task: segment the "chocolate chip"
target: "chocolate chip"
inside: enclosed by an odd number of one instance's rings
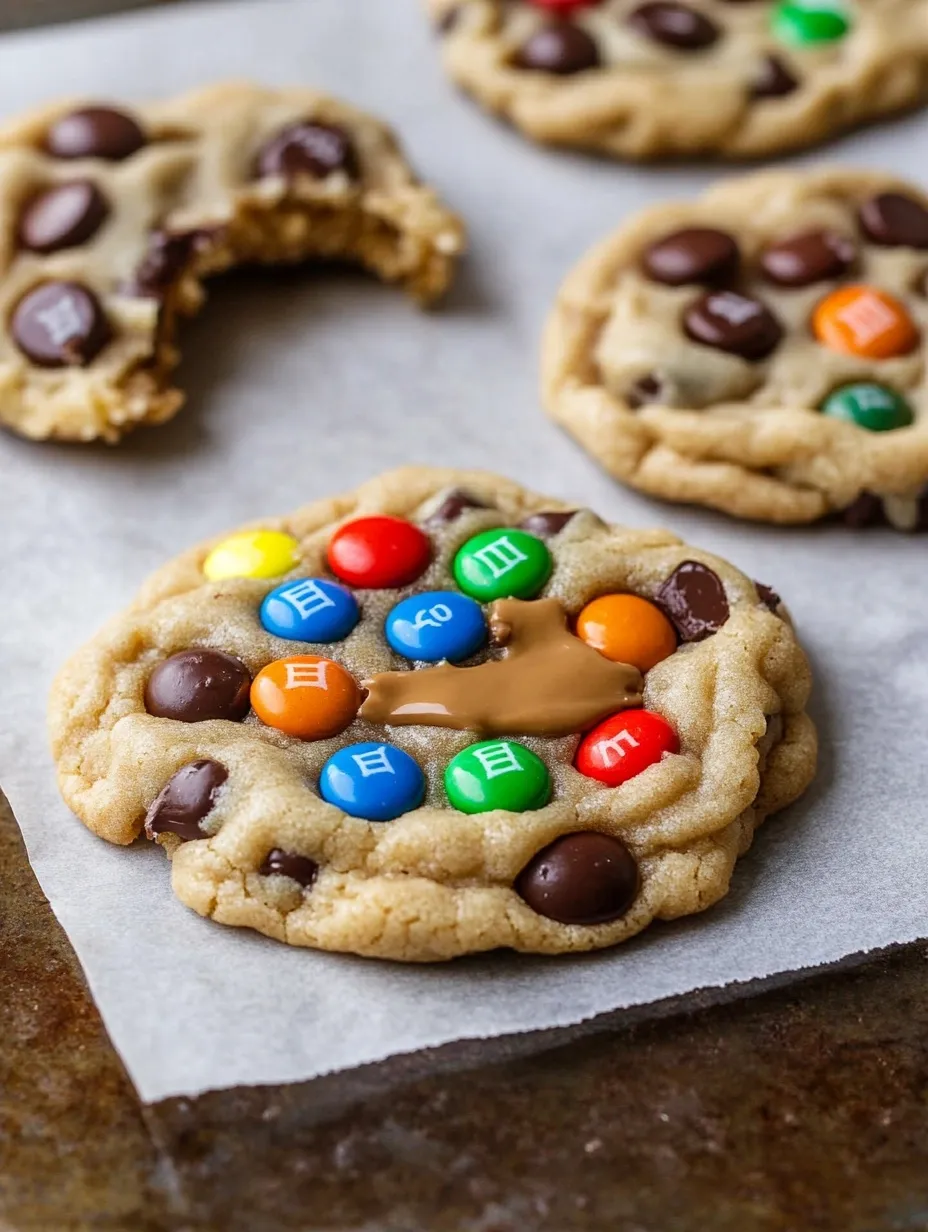
[[[772,612],[776,612],[781,603],[781,599],[777,592],[763,583],[755,581],[755,585],[759,598],[768,608]]]
[[[691,560],[682,562],[662,585],[656,597],[659,605],[664,609],[684,642],[695,642],[703,640],[720,629],[729,618],[730,609],[723,585],[716,573],[701,563]]]
[[[905,246],[923,249],[928,248],[928,209],[912,197],[899,193],[890,192],[877,195],[862,202],[859,211],[859,221],[864,231],[873,242],[885,246]]]
[[[450,524],[457,520],[465,510],[487,508],[485,503],[462,489],[455,489],[448,493],[439,506],[426,519],[425,526],[436,526]]]
[[[71,159],[95,157],[111,161],[122,161],[135,153],[147,143],[145,133],[131,116],[111,108],[98,106],[79,109],[67,114],[56,121],[46,133],[45,148],[49,154],[62,159]]]
[[[846,526],[852,529],[862,529],[872,526],[881,526],[887,524],[883,502],[879,496],[863,490],[851,504],[843,509],[840,514],[842,520]]]
[[[183,233],[172,233],[159,229],[150,233],[147,252],[138,265],[133,276],[123,288],[125,293],[139,297],[161,299],[168,293],[182,275],[196,253],[211,243],[219,228],[199,228]]]
[[[560,75],[570,75],[600,66],[600,54],[597,44],[585,30],[569,22],[557,22],[543,27],[531,35],[516,54],[513,62],[517,68]]]
[[[756,74],[749,88],[750,97],[755,99],[786,97],[798,88],[799,82],[781,58],[769,54],[761,61]]]
[[[776,317],[763,303],[751,297],[730,291],[719,291],[706,294],[695,301],[684,311],[683,322],[687,335],[696,342],[754,361],[762,360],[772,352],[782,339],[783,329]]]
[[[320,179],[341,170],[354,179],[358,173],[357,156],[350,136],[343,127],[309,120],[289,125],[269,140],[259,151],[256,161],[256,174],[260,177],[280,176],[290,179],[299,175],[307,175]]]
[[[710,46],[716,42],[721,33],[719,27],[705,15],[675,0],[650,0],[634,10],[628,18],[629,25],[638,33],[654,41],[679,50],[699,50]]]
[[[760,258],[761,269],[769,280],[779,285],[789,287],[804,287],[823,280],[840,278],[852,265],[856,256],[856,246],[850,239],[835,232],[824,230],[810,230],[790,237],[766,248]]]
[[[723,284],[729,281],[737,271],[741,255],[736,240],[726,232],[712,228],[692,227],[670,233],[650,245],[643,255],[642,268],[651,279],[665,285],[677,286],[689,283]]]
[[[577,509],[567,511],[542,511],[534,513],[525,518],[519,525],[521,529],[543,539],[555,536],[569,524],[577,514]]]
[[[191,723],[215,719],[241,721],[248,714],[251,677],[245,665],[238,659],[219,651],[191,649],[176,654],[160,663],[149,676],[145,691],[145,705],[149,714]]]
[[[462,10],[461,6],[455,5],[442,14],[437,21],[436,26],[438,33],[445,35],[449,33],[453,30],[462,14]]]
[[[199,824],[213,809],[220,789],[228,777],[228,770],[216,761],[205,759],[190,763],[176,772],[153,802],[146,815],[145,832],[150,839],[161,833],[171,833],[185,840],[201,839],[206,836]]]
[[[11,333],[18,347],[36,365],[49,368],[88,365],[111,339],[111,329],[99,301],[92,291],[77,282],[51,281],[39,285],[24,295],[15,307],[10,324]]]
[[[637,863],[626,845],[617,838],[597,832],[582,832],[562,836],[538,853],[520,873],[515,885],[518,895],[538,914],[565,924],[594,925],[617,919],[625,914],[636,898],[640,883]]]
[[[304,887],[312,885],[318,875],[319,867],[317,863],[309,858],[277,848],[270,851],[259,871],[262,875],[269,876],[277,875],[291,878]]]
[[[662,392],[662,386],[658,378],[652,374],[647,374],[636,381],[627,391],[625,396],[628,406],[632,409],[637,409],[642,406],[659,400]]]
[[[88,180],[75,180],[47,189],[31,199],[20,217],[18,230],[19,244],[27,250],[40,253],[49,253],[83,244],[96,233],[109,214],[109,207],[106,199],[94,183]]]

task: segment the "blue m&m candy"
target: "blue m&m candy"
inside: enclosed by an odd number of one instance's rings
[[[342,640],[353,630],[361,615],[356,599],[345,587],[324,579],[303,578],[289,581],[269,592],[262,604],[260,614],[262,624],[267,631],[281,638],[298,641],[327,643]]]
[[[417,762],[406,752],[391,744],[366,742],[345,747],[330,757],[323,767],[320,780],[320,792],[324,800],[339,807],[352,816],[379,822],[388,821],[416,808],[422,803],[425,793],[425,777]]]
[[[457,592],[435,591],[411,596],[397,604],[386,617],[385,630],[388,643],[398,653],[411,659],[433,663],[445,660],[454,663],[467,658],[483,645],[488,634],[482,608],[475,600]]]

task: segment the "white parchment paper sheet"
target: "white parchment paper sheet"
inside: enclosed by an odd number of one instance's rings
[[[255,3],[188,5],[129,18],[8,38],[0,44],[0,111],[10,113],[62,92],[131,99],[173,92],[226,74],[325,86],[395,121],[420,169],[470,221],[473,253],[444,311],[424,316],[395,292],[363,279],[306,273],[241,278],[216,289],[207,313],[183,334],[189,406],[171,425],[136,435],[119,449],[42,446],[0,438],[2,709],[0,781],[11,799],[41,883],[79,955],[111,1036],[145,1100],[236,1084],[298,1080],[440,1043],[573,1023],[608,1010],[815,965],[928,933],[928,657],[925,540],[824,528],[780,532],[650,503],[619,489],[537,412],[536,352],[540,325],[561,276],[587,245],[645,202],[691,193],[711,178],[707,171],[621,167],[534,149],[488,119],[445,86],[418,0],[259,0]],[[659,927],[611,954],[554,961],[497,955],[424,970],[301,951],[201,920],[174,901],[164,854],[151,846],[112,849],[83,830],[58,800],[46,747],[43,710],[51,677],[64,658],[128,601],[145,574],[201,537],[355,484],[381,469],[408,461],[496,468],[527,484],[637,525],[666,524],[727,557],[786,595],[817,671],[816,715],[824,735],[820,776],[804,802],[763,829],[726,902],[701,919]],[[828,155],[918,174],[928,144],[928,115],[844,142]]]

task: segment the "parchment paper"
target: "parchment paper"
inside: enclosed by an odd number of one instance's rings
[[[136,435],[121,448],[73,448],[0,439],[2,718],[0,778],[24,831],[34,868],[83,965],[110,1034],[144,1100],[236,1084],[298,1080],[428,1046],[578,1022],[601,1012],[813,966],[928,933],[928,654],[924,539],[819,528],[783,532],[648,502],[620,489],[539,414],[536,394],[538,329],[561,276],[587,245],[644,202],[693,192],[712,177],[706,170],[621,167],[534,149],[484,116],[445,85],[417,0],[257,0],[253,3],[198,5],[6,39],[0,45],[0,110],[9,113],[60,92],[129,99],[168,93],[228,74],[327,86],[395,121],[420,168],[470,221],[473,253],[445,310],[424,316],[393,291],[351,275],[244,276],[216,288],[208,312],[183,335],[189,406],[173,424]],[[115,849],[89,835],[59,802],[45,745],[44,710],[49,681],[64,658],[128,601],[146,573],[202,537],[345,487],[403,461],[493,467],[550,494],[586,503],[613,520],[668,525],[779,589],[790,604],[817,672],[815,711],[824,738],[819,777],[803,803],[765,826],[725,902],[701,918],[651,928],[640,940],[599,956],[554,961],[497,955],[434,968],[411,968],[296,950],[202,920],[174,901],[164,854],[149,845]],[[828,155],[918,175],[928,143],[928,115],[847,140]]]

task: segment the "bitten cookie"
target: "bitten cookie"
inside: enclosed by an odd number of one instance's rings
[[[190,551],[155,574],[130,610],[117,618],[62,671],[51,698],[51,736],[63,798],[91,830],[113,843],[131,843],[143,830],[171,856],[174,891],[187,906],[224,924],[249,927],[292,944],[409,961],[443,959],[498,947],[545,953],[589,950],[622,942],[651,922],[700,911],[720,899],[759,822],[803,792],[816,768],[816,732],[805,711],[810,685],[809,668],[778,596],[726,563],[661,531],[628,531],[487,474],[411,468],[383,475],[352,494],[315,504]]]
[[[444,62],[451,77],[484,105],[538,141],[593,150],[630,159],[703,153],[734,158],[757,157],[820,142],[839,132],[923,101],[928,93],[928,5],[919,0],[746,0],[425,0],[442,36]]]
[[[712,506],[737,516],[781,523],[802,523],[839,513],[851,527],[884,520],[904,531],[928,526],[928,392],[925,369],[925,332],[928,327],[928,196],[913,186],[876,172],[828,170],[820,172],[768,172],[723,182],[694,201],[647,208],[594,248],[566,278],[545,331],[542,350],[543,395],[548,411],[618,479],[657,497]]]
[[[179,358],[173,342],[177,315],[193,315],[204,303],[203,278],[242,263],[298,262],[310,257],[350,259],[428,302],[445,290],[464,241],[462,224],[415,177],[390,130],[378,120],[332,98],[306,89],[268,90],[244,83],[226,83],[164,102],[132,109],[73,103],[46,107],[0,129],[0,311],[6,326],[0,333],[0,423],[30,437],[114,441],[140,423],[161,423],[176,414],[184,395],[169,380]]]

